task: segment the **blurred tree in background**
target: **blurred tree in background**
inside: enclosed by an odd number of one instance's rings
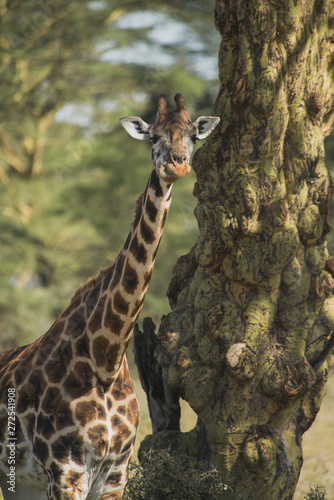
[[[151,168],[150,152],[147,146],[128,139],[118,124],[118,117],[126,115],[140,115],[147,121],[153,120],[158,96],[164,92],[172,98],[175,92],[184,92],[189,110],[198,115],[211,112],[217,85],[215,66],[218,38],[212,24],[213,2],[197,1],[184,3],[146,0],[140,3],[132,1],[86,1],[50,0],[46,2],[18,1],[0,2],[1,27],[0,44],[1,107],[0,144],[0,313],[2,328],[0,343],[1,350],[32,341],[43,333],[66,305],[74,289],[85,279],[113,261],[128,232],[132,218],[135,199],[144,188]],[[190,178],[176,194],[170,220],[170,234],[161,245],[157,275],[151,286],[152,293],[145,312],[157,318],[163,313],[164,296],[172,266],[180,254],[186,252],[196,239],[196,225],[192,215],[194,205],[191,194],[194,178]]]

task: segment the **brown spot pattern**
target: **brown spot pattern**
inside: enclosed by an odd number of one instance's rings
[[[91,442],[91,444],[94,449],[96,456],[101,457],[108,451],[109,445],[109,435],[108,430],[106,426],[102,424],[98,424],[88,430],[87,434]]]
[[[129,302],[125,299],[124,299],[119,290],[117,290],[113,298],[113,309],[122,314],[128,314],[129,310]]]
[[[93,400],[91,401],[79,402],[76,406],[75,412],[76,416],[79,421],[81,426],[85,426],[89,422],[98,419],[106,420],[107,416],[103,405]]]
[[[122,285],[124,288],[125,292],[131,295],[134,294],[134,293],[138,286],[138,278],[136,270],[130,265],[128,261],[127,261],[125,266],[124,273],[122,281]]]
[[[151,200],[149,197],[148,197],[146,201],[146,213],[150,221],[153,223],[157,220],[156,219],[158,211],[155,205]]]
[[[102,325],[102,321],[101,319],[103,315],[105,304],[106,298],[106,294],[99,299],[99,300],[96,305],[96,307],[90,318],[88,323],[88,327],[89,331],[93,334],[98,330],[100,329]]]
[[[40,462],[44,465],[48,459],[49,455],[49,451],[47,443],[38,437],[36,437],[34,441],[33,448],[33,452],[34,454]]]
[[[76,399],[81,397],[86,394],[90,391],[92,387],[92,383],[93,375],[90,368],[89,363],[79,362],[75,365],[74,369],[65,380],[63,386],[67,393],[72,399]]]
[[[142,264],[145,264],[147,260],[147,251],[144,245],[140,243],[139,242],[136,234],[135,234],[131,242],[130,247],[130,251],[137,261]]]
[[[143,218],[142,220],[141,218],[140,227],[140,233],[142,237],[145,242],[146,243],[150,245],[151,244],[155,241],[155,236],[153,231],[148,225]]]

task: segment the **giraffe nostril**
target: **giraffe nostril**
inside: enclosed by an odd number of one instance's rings
[[[187,160],[187,158],[185,154],[180,154],[174,153],[171,155],[173,162],[175,162],[181,164],[186,162]]]

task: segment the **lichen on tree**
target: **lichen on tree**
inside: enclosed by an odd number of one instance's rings
[[[172,311],[162,319],[156,339],[150,321],[144,322],[144,334],[136,333],[137,358],[143,375],[154,366],[156,390],[147,390],[152,422],[156,424],[154,405],[159,408],[159,421],[154,434],[146,438],[141,446],[141,454],[150,449],[169,448],[181,451],[219,470],[232,498],[292,499],[302,464],[302,436],[315,419],[323,398],[330,363],[329,354],[334,344],[334,261],[328,254],[326,238],[331,228],[329,206],[333,189],[331,178],[325,166],[324,139],[331,131],[334,121],[334,76],[333,71],[334,5],[332,1],[303,0],[299,2],[254,0],[250,2],[217,0],[215,13],[216,25],[222,36],[219,58],[220,87],[214,110],[221,119],[220,128],[196,154],[193,164],[197,177],[194,193],[198,201],[195,212],[200,232],[198,241],[194,248],[176,264],[168,293]],[[178,398],[184,398],[198,415],[198,424],[192,432],[180,433]]]

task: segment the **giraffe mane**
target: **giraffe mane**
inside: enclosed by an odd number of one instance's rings
[[[72,303],[78,298],[82,296],[85,292],[90,290],[100,283],[114,266],[115,265],[109,266],[104,268],[100,270],[98,274],[92,277],[88,278],[88,280],[84,282],[76,289],[71,298],[71,303]]]

